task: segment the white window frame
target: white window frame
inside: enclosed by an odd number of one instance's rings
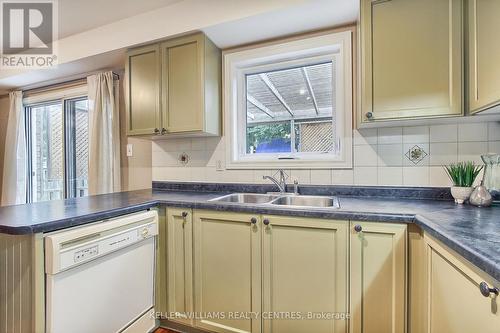
[[[31,152],[32,146],[31,137],[32,133],[31,128],[31,109],[37,106],[57,102],[61,103],[63,118],[63,157],[64,161],[63,176],[64,183],[63,194],[63,199],[79,197],[68,190],[72,185],[68,178],[68,154],[67,140],[68,138],[66,113],[67,102],[80,99],[88,99],[88,87],[86,83],[79,83],[66,87],[56,88],[51,90],[50,87],[46,92],[40,87],[41,93],[28,94],[23,99],[23,104],[25,115],[26,138],[27,158],[26,193],[26,202],[29,203],[33,202],[32,163],[32,157]]]
[[[262,46],[224,52],[224,104],[226,147],[226,169],[263,169],[274,168],[319,169],[352,168],[352,38],[352,31],[345,31]],[[336,69],[335,84],[337,93],[334,120],[336,124],[336,154],[322,153],[301,153],[292,155],[288,153],[272,154],[246,154],[246,75],[261,72],[268,70],[302,66],[315,64],[335,59]]]

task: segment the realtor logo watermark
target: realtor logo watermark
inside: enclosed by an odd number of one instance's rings
[[[5,69],[22,69],[45,68],[54,67],[57,63],[56,44],[53,42],[57,40],[57,1],[53,0],[34,0],[28,1],[24,0],[0,0],[1,35],[0,68]]]

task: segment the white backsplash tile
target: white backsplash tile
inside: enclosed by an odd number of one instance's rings
[[[311,171],[313,170],[307,169],[299,169],[295,170],[291,170],[290,174],[290,178],[288,181],[289,183],[293,183],[295,179],[296,180],[301,184],[310,184],[311,182]]]
[[[449,125],[434,125],[430,126],[430,142],[457,142],[458,136],[458,125],[454,124]]]
[[[354,141],[353,139],[354,145],[364,145],[377,144],[377,131],[376,127],[371,129],[363,129],[355,130],[353,131]]]
[[[488,142],[459,142],[458,145],[458,161],[473,161],[478,164],[482,164],[482,160],[481,160],[480,156],[488,152]]]
[[[287,170],[290,184],[295,176],[301,184],[373,185],[438,186],[448,186],[450,182],[441,165],[464,160],[471,160],[481,163],[480,155],[487,152],[500,153],[500,122],[476,124],[444,125],[401,127],[354,130],[354,169],[317,170],[313,169]],[[266,183],[269,181],[261,179],[263,175],[273,175],[277,170],[225,170],[225,137],[211,137],[207,138],[184,138],[152,141],[152,179],[160,181],[195,181]],[[415,164],[404,155],[415,146],[421,147],[428,155]],[[182,165],[178,157],[184,152],[191,158],[187,165]],[[216,171],[216,165],[219,160],[224,171]],[[491,141],[485,140],[486,136]]]
[[[463,142],[488,141],[488,123],[468,123],[466,124],[458,124],[458,141]]]
[[[403,144],[379,144],[378,147],[378,167],[393,166],[402,166],[403,162]]]
[[[206,151],[207,149],[207,143],[206,138],[193,138],[195,139],[191,139],[191,150],[196,151]]]
[[[403,167],[403,185],[410,186],[429,186],[429,167]]]
[[[430,166],[439,166],[458,162],[457,161],[458,147],[458,143],[430,143]]]
[[[387,144],[402,143],[403,131],[404,130],[400,127],[392,127],[388,128],[379,128],[378,131],[378,144]]]
[[[400,167],[378,167],[378,183],[381,184],[386,185],[399,186],[403,185],[403,177],[402,168]]]
[[[488,142],[488,153],[493,153],[500,154],[500,141],[492,141]]]
[[[332,174],[331,170],[316,169],[312,169],[310,175],[310,183],[313,184],[325,184],[327,185],[332,184]]]
[[[357,185],[377,185],[378,183],[378,172],[377,167],[355,167],[354,170],[354,184]]]
[[[500,121],[496,121],[494,122],[489,122],[488,125],[488,140],[491,141],[500,141]]]
[[[452,182],[448,176],[443,166],[432,166],[429,168],[430,176],[430,183],[432,186],[443,187],[447,187],[452,185]]]
[[[353,169],[336,169],[332,170],[332,184],[339,185],[352,185],[354,182],[354,173]]]
[[[429,126],[414,126],[412,127],[407,127],[403,128],[403,143],[428,143],[429,141]]]
[[[377,150],[377,145],[362,145],[360,146],[354,146],[354,166],[377,166],[378,161]]]

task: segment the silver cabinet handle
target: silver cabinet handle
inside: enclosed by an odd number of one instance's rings
[[[183,218],[187,217],[188,216],[188,212],[184,211],[185,212],[181,212],[183,213],[181,214]]]
[[[257,219],[254,217],[252,217],[250,221],[251,221],[251,223],[255,225],[257,223]]]
[[[373,113],[371,112],[367,112],[365,115],[367,119],[373,119]]]
[[[356,232],[361,232],[362,230],[362,226],[360,225],[356,225],[355,224],[354,229]]]
[[[263,220],[263,224],[267,226],[268,225],[270,224],[269,218],[268,220],[267,218]]]
[[[491,288],[490,289],[489,285],[485,282],[484,281],[479,284],[479,288],[481,293],[484,297],[490,297],[491,294],[497,295],[498,297],[499,293],[499,289],[495,287]]]

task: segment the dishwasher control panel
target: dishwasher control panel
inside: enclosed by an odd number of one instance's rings
[[[77,251],[74,254],[74,262],[76,263],[89,259],[98,255],[99,253],[98,249],[98,245],[94,245],[94,246],[87,247]]]
[[[152,223],[138,226],[99,238],[93,241],[89,241],[83,245],[70,247],[66,249],[61,250],[60,255],[60,266],[61,270],[69,268],[73,266],[93,259],[118,250],[155,235],[156,233],[156,224]]]
[[[120,219],[105,221],[101,223],[90,226],[60,232],[49,235],[45,238],[46,270],[46,274],[54,274],[85,263],[135,244],[149,238],[154,237],[158,234],[158,217],[157,212],[151,211],[141,213],[131,214]]]

